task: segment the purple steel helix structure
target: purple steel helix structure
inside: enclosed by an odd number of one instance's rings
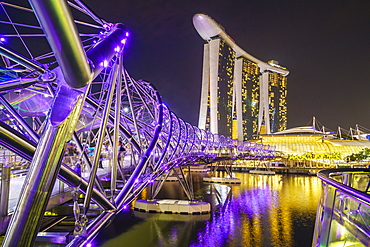
[[[223,159],[262,159],[274,157],[275,152],[273,147],[247,142],[242,142],[212,134],[191,125],[177,116],[162,102],[159,93],[150,82],[134,80],[124,68],[123,57],[129,34],[123,25],[109,23],[99,18],[81,0],[67,1],[30,0],[19,5],[1,2],[0,37],[1,73],[0,92],[0,144],[4,149],[16,154],[30,165],[19,200],[10,222],[2,246],[31,246],[35,241],[46,208],[57,179],[69,185],[72,191],[84,194],[83,207],[79,206],[74,197],[75,230],[74,235],[68,246],[79,246],[87,244],[110,219],[135,199],[141,191],[159,177],[165,178],[172,169],[197,163],[209,163]],[[97,173],[103,157],[110,161],[108,183],[103,184]],[[102,211],[94,220],[87,217],[91,205],[97,205]],[[125,147],[124,155],[119,151],[120,141]],[[80,175],[82,166],[85,176]],[[74,150],[74,156],[68,151]],[[123,186],[117,186],[119,180]]]

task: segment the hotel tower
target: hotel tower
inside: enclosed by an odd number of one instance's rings
[[[203,68],[201,98],[199,121],[198,126],[202,129],[208,130],[215,134],[223,135],[234,139],[243,140],[252,139],[259,134],[268,134],[280,131],[285,130],[287,125],[287,76],[289,72],[287,69],[279,65],[277,61],[272,60],[267,63],[260,60],[252,56],[239,47],[225,31],[224,28],[207,15],[203,14],[196,14],[193,18],[193,22],[196,29],[199,34],[206,42],[204,45]]]

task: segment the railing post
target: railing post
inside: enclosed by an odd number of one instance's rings
[[[59,181],[59,185],[58,183],[59,189],[59,193],[62,197],[63,200],[65,196],[64,194],[65,190],[64,182],[60,180]]]

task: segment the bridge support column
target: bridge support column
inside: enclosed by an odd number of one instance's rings
[[[0,234],[4,234],[9,224],[10,216],[8,216],[8,203],[9,199],[10,183],[10,174],[11,168],[7,166],[3,165],[1,166],[2,174],[1,172],[0,191]]]
[[[1,181],[0,186],[1,190],[0,197],[0,217],[6,217],[8,213],[8,202],[9,198],[10,182],[10,175],[11,167],[4,165],[2,165],[1,170],[2,170],[1,177]]]

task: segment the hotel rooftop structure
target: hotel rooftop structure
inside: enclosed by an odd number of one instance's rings
[[[253,139],[254,136],[261,134],[268,134],[285,130],[287,126],[287,76],[289,72],[287,69],[281,66],[275,61],[264,62],[256,58],[249,54],[237,45],[234,41],[225,31],[223,27],[216,22],[210,17],[204,14],[196,14],[193,18],[193,23],[198,33],[206,42],[204,45],[203,68],[200,111],[198,127],[202,129],[208,130],[215,134],[223,135],[235,139],[242,140]]]

